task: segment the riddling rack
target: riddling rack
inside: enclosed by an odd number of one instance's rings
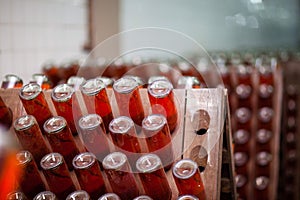
[[[219,89],[174,89],[175,101],[176,101],[179,117],[178,125],[175,131],[172,135],[172,143],[176,160],[184,158],[190,158],[196,161],[201,170],[201,174],[205,189],[207,199],[217,200],[218,199],[236,199],[233,158],[230,119],[227,94],[227,90]],[[19,89],[0,89],[0,94],[6,105],[12,109],[13,113],[13,120],[26,113],[18,96]],[[112,107],[114,117],[120,116],[113,92],[109,87],[107,90],[109,99]],[[151,113],[146,89],[140,89],[143,105],[145,109],[145,116]],[[173,194],[172,199],[177,199],[178,192],[170,170],[166,172]],[[53,104],[51,100],[51,90],[45,90],[44,93],[48,104],[53,115],[56,116],[56,112]],[[83,114],[87,114],[85,106],[80,92],[76,90],[76,95],[80,103]],[[74,136],[81,151],[85,151],[78,136]],[[72,179],[77,185],[77,189],[80,189],[76,177],[75,173],[71,170]],[[202,125],[209,129],[205,133],[197,131]],[[112,191],[108,186],[108,192]],[[14,133],[13,127],[10,132]],[[206,117],[208,121],[203,120]]]

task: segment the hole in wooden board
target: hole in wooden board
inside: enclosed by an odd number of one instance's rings
[[[209,128],[210,122],[210,117],[207,111],[202,109],[199,109],[193,113],[193,115],[191,119],[192,125],[194,130],[197,135],[204,135],[206,133]]]
[[[202,172],[205,170],[207,163],[208,158],[208,154],[206,149],[200,145],[196,146],[192,149],[192,150],[190,154],[190,158],[197,163],[197,164],[201,173]]]

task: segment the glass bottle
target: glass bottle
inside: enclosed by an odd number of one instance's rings
[[[234,155],[234,162],[236,167],[236,171],[238,174],[242,174],[246,176],[247,176],[248,172],[247,164],[248,162],[248,157],[247,153],[243,152],[235,152]]]
[[[108,137],[107,139],[105,128],[102,119],[99,115],[95,114],[89,114],[84,116],[79,120],[80,134],[81,138],[87,150],[92,153],[95,154],[98,160],[102,161],[107,154],[109,154],[110,150],[108,142]]]
[[[86,191],[82,190],[79,190],[75,191],[68,195],[69,196],[65,199],[68,200],[90,200],[90,196]]]
[[[138,84],[139,89],[140,88],[143,88],[145,85],[145,83],[141,77],[132,75],[126,75],[122,77],[125,78],[131,78],[135,80]]]
[[[258,98],[259,96],[258,103],[258,107],[272,107],[273,105],[273,96],[274,90],[273,85],[262,83],[259,85],[258,92]]]
[[[73,162],[74,170],[81,188],[82,189],[89,193],[92,199],[97,199],[106,192],[106,188],[101,171],[99,164],[96,159],[95,155],[91,153],[87,152],[78,155],[74,157]]]
[[[250,151],[250,147],[249,143],[250,139],[250,134],[247,130],[243,129],[239,129],[233,133],[233,138],[235,145],[235,151],[240,152],[248,152]]]
[[[58,200],[55,194],[50,191],[44,191],[42,192],[41,192],[34,197],[34,200]]]
[[[14,123],[14,129],[21,145],[22,145],[23,149],[25,149],[31,152],[36,162],[39,163],[43,156],[51,152],[52,151],[50,147],[46,144],[46,141],[41,132],[37,123],[35,119],[32,115],[23,115],[15,120]]]
[[[121,116],[127,116],[131,118],[137,125],[141,126],[142,122],[144,118],[144,111],[143,106],[140,95],[139,90],[138,84],[133,78],[123,78],[119,79],[114,83],[113,88],[114,92],[119,110]]]
[[[255,178],[255,186],[254,195],[254,199],[258,199],[265,200],[269,199],[269,178],[266,176],[260,176]]]
[[[87,81],[84,82],[80,87],[81,92],[87,108],[89,114],[95,113],[99,115],[102,119],[105,126],[105,129],[108,133],[108,128],[109,124],[113,118],[112,110],[111,107],[107,94],[105,85],[100,79],[96,78],[97,79],[91,79]]]
[[[104,84],[106,88],[112,88],[114,83],[114,79],[108,77],[100,76],[96,78],[99,79],[104,83]]]
[[[78,154],[79,154],[79,150],[76,143],[74,138],[68,126],[66,121],[63,117],[59,116],[55,116],[47,120],[44,125],[44,129],[49,142],[54,152],[57,152],[61,154],[64,158],[69,169],[73,169],[72,161],[74,157]]]
[[[53,116],[50,110],[44,94],[40,85],[36,83],[30,83],[25,85],[20,89],[19,96],[25,109],[27,113],[28,114],[33,115],[36,119],[41,129],[42,129],[43,125],[47,119],[51,118]]]
[[[82,114],[81,115],[81,110],[75,94],[75,89],[70,86],[66,84],[60,84],[54,88],[51,95],[53,104],[54,104],[56,110],[58,115],[64,117],[68,123],[73,135],[77,135],[77,131],[76,126],[78,121]]]
[[[43,74],[36,73],[32,75],[32,79],[31,83],[36,83],[44,90],[50,89],[51,88],[51,84],[47,76]]]
[[[139,155],[142,151],[140,146],[139,139],[137,136],[135,128],[134,123],[129,117],[124,116],[120,116],[111,121],[109,128],[111,135],[112,140],[115,145],[117,150],[122,152],[125,153],[129,160],[129,162],[134,168],[134,165]]]
[[[36,164],[33,159],[32,154],[28,151],[21,151],[16,154],[16,156],[18,163],[22,170],[22,174],[20,178],[19,183],[20,188],[24,193],[26,196],[32,199],[37,194],[47,189],[44,182],[41,177],[40,173]]]
[[[239,193],[239,198],[243,199],[247,199],[248,195],[248,177],[247,179],[246,175],[241,174],[237,174],[235,177],[235,181],[237,189],[238,195]]]
[[[84,81],[85,83],[85,78],[78,76],[72,76],[68,78],[67,83],[69,85],[75,89],[76,92],[80,87],[80,86]]]
[[[28,200],[28,199],[23,192],[17,191],[16,192],[12,192],[8,194],[6,200]]]
[[[126,155],[120,152],[115,152],[106,156],[103,161],[103,165],[104,171],[111,186],[113,192],[117,194],[121,199],[132,199],[139,195],[139,192],[137,184],[133,173],[132,172],[126,156]]]
[[[1,88],[5,89],[16,88],[21,88],[23,85],[23,80],[19,77],[17,75],[11,74],[7,74],[6,76],[5,74],[4,80],[2,82]]]
[[[165,170],[169,170],[171,167],[173,163],[174,159],[174,154],[172,144],[172,140],[166,118],[162,115],[158,114],[148,115],[143,121],[142,124],[142,129],[144,134],[148,149],[150,153],[154,153],[159,156],[162,162],[162,164]]]
[[[252,103],[251,101],[251,97],[253,92],[253,87],[251,75],[253,70],[253,68],[252,66],[242,65],[238,65],[237,68],[237,81],[236,94],[239,100],[238,101],[237,106],[240,107],[250,107]]]
[[[256,176],[269,176],[271,171],[271,166],[272,156],[269,152],[263,151],[256,153],[256,168],[255,172]]]
[[[148,85],[147,91],[148,89],[148,95],[151,106],[152,112],[154,114],[161,114],[165,116],[167,120],[169,128],[171,133],[173,133],[178,123],[178,112],[175,103],[174,99],[173,86],[169,81],[163,80],[157,80]]]
[[[202,180],[197,164],[193,161],[189,159],[183,159],[176,162],[173,167],[172,173],[178,190],[180,195],[188,194],[193,195],[199,198],[200,199],[206,199],[205,189]]]
[[[136,163],[136,167],[142,184],[146,194],[152,198],[152,199],[159,200],[170,200],[172,197],[172,191],[170,187],[160,159],[157,155],[153,154],[146,154],[139,158]]]
[[[274,112],[272,108],[268,107],[263,107],[258,110],[258,128],[262,128],[270,130],[272,130],[273,126],[272,128],[272,121],[274,116]]]
[[[62,155],[58,153],[50,153],[43,157],[40,163],[41,166],[43,170],[44,175],[48,183],[48,185],[51,191],[56,195],[58,199],[64,199],[72,192],[76,190],[76,188],[71,177],[66,164],[65,163]]]
[[[250,109],[245,107],[241,107],[236,110],[235,115],[237,121],[237,125],[239,129],[244,129],[249,130],[251,126],[251,121],[252,113]]]

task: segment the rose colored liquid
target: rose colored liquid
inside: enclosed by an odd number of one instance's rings
[[[263,107],[258,109],[257,118],[258,118],[257,123],[257,127],[260,129],[265,129],[272,130],[274,114],[274,110],[272,108],[268,107]]]
[[[44,90],[46,90],[51,89],[51,85],[50,82],[44,82],[41,84],[41,88]]]
[[[27,197],[33,199],[35,195],[47,189],[42,179],[36,164],[33,159],[32,155],[27,151],[22,151],[17,154],[17,159],[19,162],[19,166],[21,166],[22,170],[22,174],[19,183],[21,189]]]
[[[235,152],[249,152],[250,148],[250,134],[247,130],[241,129],[239,129],[233,133],[233,137],[235,146]]]
[[[12,74],[9,74],[5,76],[5,80],[3,80],[1,87],[2,88],[6,89],[13,88],[21,88],[23,86],[23,82],[22,79],[17,76]]]
[[[3,128],[7,130],[11,127],[13,118],[13,116],[12,112],[9,107],[6,106],[3,100],[0,95],[0,127]]]
[[[77,135],[76,123],[77,123],[82,114],[81,115],[81,110],[73,89],[72,87],[65,84],[62,84],[53,89],[52,94],[52,100],[55,107],[58,115],[64,117],[68,123],[73,135]]]
[[[55,86],[56,86],[60,80],[60,78],[58,72],[59,71],[57,67],[53,65],[52,66],[48,65],[49,66],[44,66],[43,68],[43,72],[49,79],[51,83],[52,81],[54,87]]]
[[[263,151],[256,153],[256,164],[255,175],[258,176],[270,176],[271,168],[272,155],[269,152]]]
[[[245,199],[247,199],[248,195],[248,178],[243,174],[237,174],[235,177],[236,186],[237,188],[237,192],[240,198]]]
[[[34,200],[58,200],[55,194],[49,191],[44,191],[40,193],[35,196]]]
[[[57,117],[53,117],[46,121],[44,125],[44,129],[49,142],[54,152],[57,152],[61,154],[64,158],[69,169],[73,169],[72,161],[74,157],[78,154],[79,154],[79,150],[76,144],[73,136],[64,118],[63,118],[59,116]]]
[[[96,114],[91,114],[83,116],[79,121],[80,133],[80,134],[83,141],[84,145],[89,152],[91,152],[96,155],[97,159],[101,161],[103,160],[106,155],[110,152],[107,136],[106,135],[104,126],[101,117]]]
[[[114,83],[114,92],[118,106],[120,114],[121,115],[130,117],[137,125],[141,125],[144,118],[144,112],[142,103],[141,98],[139,92],[138,84],[134,79],[130,78],[121,78]]]
[[[246,86],[240,89],[245,91],[241,93],[243,94],[248,93],[250,94],[248,95],[243,98],[239,98],[238,105],[236,106],[241,107],[249,107],[251,104],[251,99],[253,88],[252,80],[251,75],[253,70],[251,66],[248,66],[240,65],[237,70],[238,70],[237,79],[237,84],[239,85]]]
[[[95,198],[90,198],[90,196],[86,191],[82,190],[78,190],[76,191],[75,191],[69,195],[68,196],[66,199],[67,200],[90,200]]]
[[[14,123],[14,128],[19,141],[23,148],[31,152],[34,158],[37,163],[41,160],[43,156],[51,152],[51,150],[46,143],[37,123],[36,122],[34,117],[30,115],[25,115],[16,119]]]
[[[46,90],[51,88],[51,85],[50,81],[49,81],[47,76],[43,74],[34,74],[32,75],[33,81],[29,82],[32,83],[36,83],[40,85],[43,90]]]
[[[136,168],[137,168],[139,172],[138,174],[146,194],[152,198],[152,199],[159,200],[170,200],[172,197],[172,191],[170,187],[165,173],[161,164],[160,158],[154,154],[146,154],[137,160],[136,164]]]
[[[91,199],[97,199],[102,195],[106,193],[106,189],[105,185],[99,164],[96,159],[94,155],[90,153],[83,153],[76,156],[73,161],[73,164],[76,175],[81,188],[90,194]]]
[[[112,189],[114,193],[115,193],[122,199],[132,199],[139,195],[138,187],[136,183],[134,175],[131,171],[131,169],[128,162],[125,154],[117,152],[110,154],[104,159],[103,164],[104,170]]]
[[[258,98],[259,96],[258,103],[258,107],[263,107],[267,106],[268,107],[272,107],[273,105],[274,87],[274,85],[264,83],[260,83],[259,85],[258,92]]]
[[[257,152],[264,151],[270,151],[271,147],[272,133],[272,131],[265,129],[259,129],[256,133],[256,150]]]
[[[255,199],[266,200],[270,199],[269,194],[269,178],[265,176],[259,176],[261,177],[256,177],[255,181],[254,198]]]
[[[173,167],[173,176],[180,195],[186,194],[190,194],[195,196],[199,198],[200,199],[206,199],[205,191],[203,183],[201,177],[200,172],[197,166],[197,164],[190,160],[179,160]]]
[[[248,172],[248,153],[242,152],[235,152],[234,155],[234,159],[235,167],[236,167],[235,169],[237,174],[244,174],[242,175],[247,176]]]
[[[242,129],[249,130],[251,128],[252,120],[252,113],[250,109],[245,107],[241,107],[236,110],[235,115],[237,123],[237,127],[238,129]]]
[[[238,107],[251,107],[252,101],[251,102],[251,97],[253,89],[252,85],[240,84],[235,88],[235,92],[238,99],[237,104]]]
[[[63,157],[60,154],[56,153],[52,153],[47,155],[41,160],[41,165],[43,169],[43,172],[48,183],[50,190],[51,191],[56,195],[58,199],[65,199],[68,195],[69,194],[76,190],[76,188],[70,176],[70,172],[68,170],[67,166],[64,161]]]
[[[111,107],[107,94],[104,83],[99,79],[91,79],[93,80],[89,80],[86,82],[81,86],[81,91],[89,114],[90,113],[95,113],[99,115],[102,119],[104,123],[106,132],[109,132],[108,129],[109,124],[113,118],[112,110]]]
[[[161,114],[165,116],[167,120],[171,134],[173,132],[177,126],[178,116],[178,114],[176,106],[174,100],[173,87],[170,82],[163,80],[158,80],[153,82],[148,86],[148,95],[152,110],[153,115],[154,114]]]
[[[33,115],[36,119],[41,129],[42,129],[43,125],[47,119],[51,118],[53,116],[50,110],[44,95],[41,88],[38,84],[35,83],[31,83],[24,86],[20,91],[19,96],[27,113],[28,114]]]
[[[160,158],[165,169],[165,170],[169,170],[171,167],[173,163],[174,159],[174,155],[171,141],[171,137],[167,122],[164,116],[162,115],[151,115],[146,118],[143,121],[142,129],[145,136],[145,137],[149,151],[150,152],[157,154]]]
[[[120,151],[126,154],[129,160],[129,163],[133,166],[139,155],[135,153],[141,153],[141,149],[140,145],[139,140],[136,133],[135,128],[133,121],[130,118],[123,116],[115,118],[111,123],[110,122],[109,128],[113,142],[119,151]]]
[[[28,200],[28,199],[25,195],[24,193],[20,192],[13,192],[9,194],[8,195],[6,200]]]

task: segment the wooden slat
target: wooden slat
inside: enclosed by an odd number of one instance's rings
[[[195,146],[200,145],[206,149],[208,153],[208,162],[206,167],[203,173],[202,172],[202,177],[207,195],[207,199],[220,199],[220,192],[221,166],[222,154],[223,128],[223,124],[225,115],[224,108],[224,91],[221,89],[203,89],[201,90],[195,90],[187,91],[187,95],[186,118],[185,123],[184,146],[184,158],[190,158],[191,151]],[[210,118],[210,123],[209,128],[206,134],[202,135],[196,135],[191,120],[193,114],[197,109],[202,109],[206,110],[209,114]]]

